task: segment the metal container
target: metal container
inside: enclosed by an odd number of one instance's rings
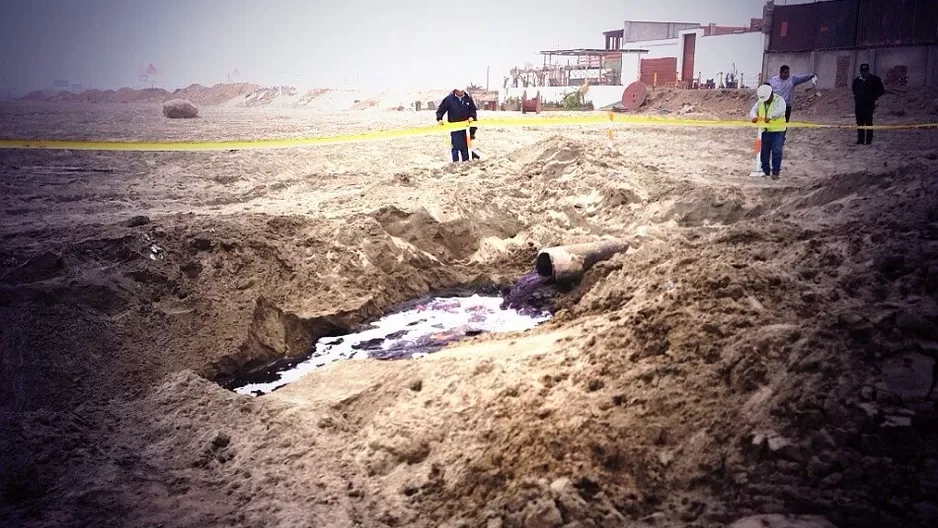
[[[809,51],[813,49],[815,44],[817,3],[784,6],[775,6],[772,18],[772,31],[768,51]]]
[[[820,2],[816,4],[816,25],[814,45],[817,50],[832,50],[853,48],[856,44],[857,23],[859,4],[858,0],[841,0],[835,1]]]

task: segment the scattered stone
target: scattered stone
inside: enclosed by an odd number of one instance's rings
[[[202,264],[196,261],[190,261],[185,264],[180,268],[183,273],[188,277],[193,279],[197,277],[201,272],[203,268]]]
[[[904,416],[888,415],[885,420],[881,425],[881,427],[888,428],[904,428],[912,426],[912,418],[908,416]]]
[[[409,385],[409,389],[415,392],[420,392],[422,389],[422,379],[418,379],[411,381]]]
[[[227,433],[223,432],[217,432],[215,436],[212,441],[212,447],[215,449],[220,449],[224,448],[228,446],[230,442],[230,437]]]
[[[132,217],[124,222],[124,226],[129,227],[136,227],[144,225],[149,224],[151,220],[148,216],[142,215],[138,215]]]
[[[180,99],[173,99],[175,100],[166,101],[163,105],[162,112],[164,116],[171,119],[190,118],[198,117],[199,111],[197,107],[192,103],[186,100]]]
[[[861,390],[861,399],[868,401],[874,401],[875,399],[876,392],[874,388],[869,386],[864,386]]]
[[[650,525],[657,526],[662,526],[666,523],[667,519],[667,515],[663,512],[656,512],[652,514],[647,516],[640,519],[640,521]]]
[[[799,447],[789,440],[779,435],[768,435],[767,444],[769,452],[777,457],[787,459],[796,462],[803,462],[805,458],[803,451]]]
[[[549,487],[555,493],[563,493],[567,491],[572,488],[572,484],[569,478],[558,478],[551,483]]]
[[[742,298],[745,294],[744,290],[741,286],[737,285],[731,285],[717,292],[717,297],[724,298],[728,297],[734,300],[738,300]]]
[[[759,448],[763,447],[767,440],[767,436],[761,433],[756,433],[752,439],[752,445]]]
[[[604,384],[602,380],[596,379],[590,379],[587,385],[588,392],[594,392],[599,390],[603,388]]]
[[[808,290],[801,292],[801,297],[802,301],[806,303],[811,304],[815,303],[818,299],[817,295],[815,292]]]
[[[559,528],[563,523],[562,515],[553,500],[541,498],[529,503],[525,511],[524,528]]]
[[[200,234],[195,237],[190,241],[190,245],[193,249],[200,250],[209,250],[212,246],[212,239],[206,234]]]
[[[879,409],[874,403],[868,402],[858,404],[858,406],[865,414],[869,419],[875,419],[880,413]]]

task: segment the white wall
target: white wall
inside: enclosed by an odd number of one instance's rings
[[[627,85],[639,78],[640,66],[640,59],[650,59],[668,57],[677,57],[677,72],[682,72],[683,64],[683,35],[697,34],[696,42],[694,66],[694,76],[700,75],[703,82],[711,78],[719,84],[718,76],[720,72],[726,73],[735,62],[738,73],[743,74],[746,86],[755,86],[762,68],[763,53],[766,36],[760,32],[750,32],[739,34],[703,36],[703,30],[680,31],[680,36],[675,39],[630,43],[629,48],[649,49],[648,54],[623,54],[622,71],[622,84]]]
[[[669,57],[679,57],[681,54],[679,39],[668,39],[666,40],[657,40],[631,43],[624,45],[630,49],[647,49],[648,53],[636,54],[638,53],[624,53],[622,59],[622,73],[621,80],[622,84],[626,86],[639,79],[640,73],[640,59],[649,59]]]
[[[745,87],[755,87],[758,83],[758,77],[762,70],[762,64],[765,35],[760,32],[747,32],[749,33],[710,36],[697,38],[694,66],[694,73],[695,77],[699,74],[702,83],[712,78],[719,86],[719,72],[726,74],[735,62],[738,74],[742,74]],[[679,72],[681,69],[682,57],[679,57]]]
[[[533,99],[539,91],[543,102],[558,103],[563,101],[564,96],[577,90],[578,86],[568,87],[548,87],[510,88],[500,94],[501,101],[511,97],[521,98],[526,90],[529,99]],[[594,108],[599,108],[621,102],[624,86],[596,86],[590,86],[585,97],[585,101],[593,103]]]

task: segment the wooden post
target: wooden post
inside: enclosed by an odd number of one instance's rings
[[[607,126],[607,147],[611,149],[613,146],[613,129],[612,129],[614,118],[614,114],[611,110],[608,115],[609,122]]]

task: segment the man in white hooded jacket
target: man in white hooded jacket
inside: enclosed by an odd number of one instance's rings
[[[764,123],[761,139],[761,168],[764,175],[769,176],[774,180],[778,179],[781,167],[784,143],[784,137],[787,127],[785,119],[786,111],[786,103],[783,98],[775,93],[770,84],[763,84],[757,90],[758,99],[750,113],[750,117],[753,123]]]

